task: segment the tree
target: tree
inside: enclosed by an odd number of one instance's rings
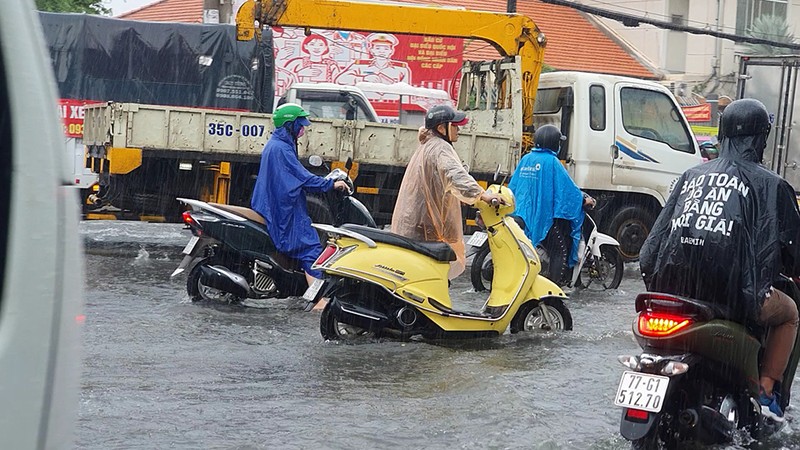
[[[102,5],[102,0],[35,0],[37,10],[41,11],[56,12],[71,12],[95,14],[109,14],[110,10]]]
[[[747,34],[752,37],[764,39],[784,43],[794,44],[795,40],[794,36],[789,30],[789,25],[785,19],[774,15],[762,15],[754,20],[750,32]],[[764,44],[754,44],[748,43],[743,45],[744,49],[744,53],[751,55],[762,55],[766,56],[773,55],[792,54],[792,49],[780,47],[776,47]]]

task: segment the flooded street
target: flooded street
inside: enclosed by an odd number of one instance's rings
[[[319,333],[319,313],[304,313],[301,299],[274,300],[261,309],[191,303],[186,293],[184,275],[171,282],[169,275],[179,263],[180,248],[190,237],[180,226],[117,222],[82,223],[82,233],[89,242],[86,258],[86,290],[83,379],[77,438],[79,448],[210,448],[219,449],[316,448],[458,448],[619,449],[630,447],[618,434],[620,410],[612,405],[622,368],[616,355],[639,352],[631,333],[634,297],[644,287],[638,275],[638,264],[628,264],[621,289],[601,293],[577,291],[567,304],[574,318],[574,332],[506,335],[498,338],[445,344],[424,342],[368,341],[352,345],[324,342]],[[468,271],[452,287],[455,305],[489,295],[471,292]],[[800,434],[788,431],[763,448],[796,448],[800,443]],[[797,409],[787,412],[791,420]]]

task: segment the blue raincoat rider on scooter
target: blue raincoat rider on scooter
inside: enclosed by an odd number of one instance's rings
[[[517,200],[515,214],[524,220],[526,234],[534,246],[539,245],[546,237],[556,219],[563,219],[569,222],[572,243],[567,264],[571,269],[578,261],[578,249],[584,217],[583,205],[594,206],[595,200],[580,190],[571,178],[557,156],[562,143],[566,138],[555,125],[544,125],[537,129],[534,136],[534,149],[522,158],[516,168],[509,185]]]
[[[312,174],[300,163],[297,148],[297,139],[304,134],[305,128],[311,125],[306,111],[299,105],[292,103],[286,103],[276,108],[273,117],[275,129],[263,150],[258,174],[251,200],[251,208],[264,217],[270,237],[280,253],[300,261],[309,286],[317,279],[321,278],[321,273],[310,268],[323,249],[317,233],[312,227],[306,204],[306,193],[324,193],[332,189],[347,190],[346,182],[340,180],[336,181]]]

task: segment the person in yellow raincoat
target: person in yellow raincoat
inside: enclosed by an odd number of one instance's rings
[[[489,202],[494,199],[504,203],[500,196],[485,191],[466,170],[452,145],[458,138],[458,129],[467,123],[466,115],[447,105],[437,105],[428,110],[425,117],[425,127],[419,130],[420,145],[412,156],[407,167],[401,184],[392,218],[391,231],[414,240],[446,242],[452,247],[458,258],[452,262],[448,276],[452,280],[464,271],[466,263],[461,206],[461,202],[472,205],[479,199]]]

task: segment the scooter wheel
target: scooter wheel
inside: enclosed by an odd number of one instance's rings
[[[522,305],[515,316],[511,321],[510,328],[511,333],[516,333],[522,331],[528,332],[542,330],[547,331],[566,330],[564,331],[572,330],[573,325],[571,314],[560,299],[551,297],[540,301],[529,301]],[[549,320],[542,315],[542,305],[549,316]]]
[[[203,302],[224,303],[231,304],[241,302],[240,298],[203,284],[201,277],[202,271],[202,266],[212,264],[207,259],[196,265],[190,272],[187,278],[187,293],[193,302]]]
[[[609,245],[603,245],[601,248],[601,259],[591,264],[588,260],[582,268],[577,280],[577,286],[602,290],[615,289],[619,287],[624,273],[624,262],[622,257],[616,247]]]
[[[491,290],[491,285],[493,273],[493,263],[489,246],[485,245],[478,250],[473,259],[470,274],[473,287],[476,292]]]
[[[339,313],[332,306],[333,301],[329,301],[322,311],[320,319],[320,332],[323,338],[328,341],[351,341],[357,339],[372,338],[377,337],[376,334],[365,329],[350,325],[340,321]]]

